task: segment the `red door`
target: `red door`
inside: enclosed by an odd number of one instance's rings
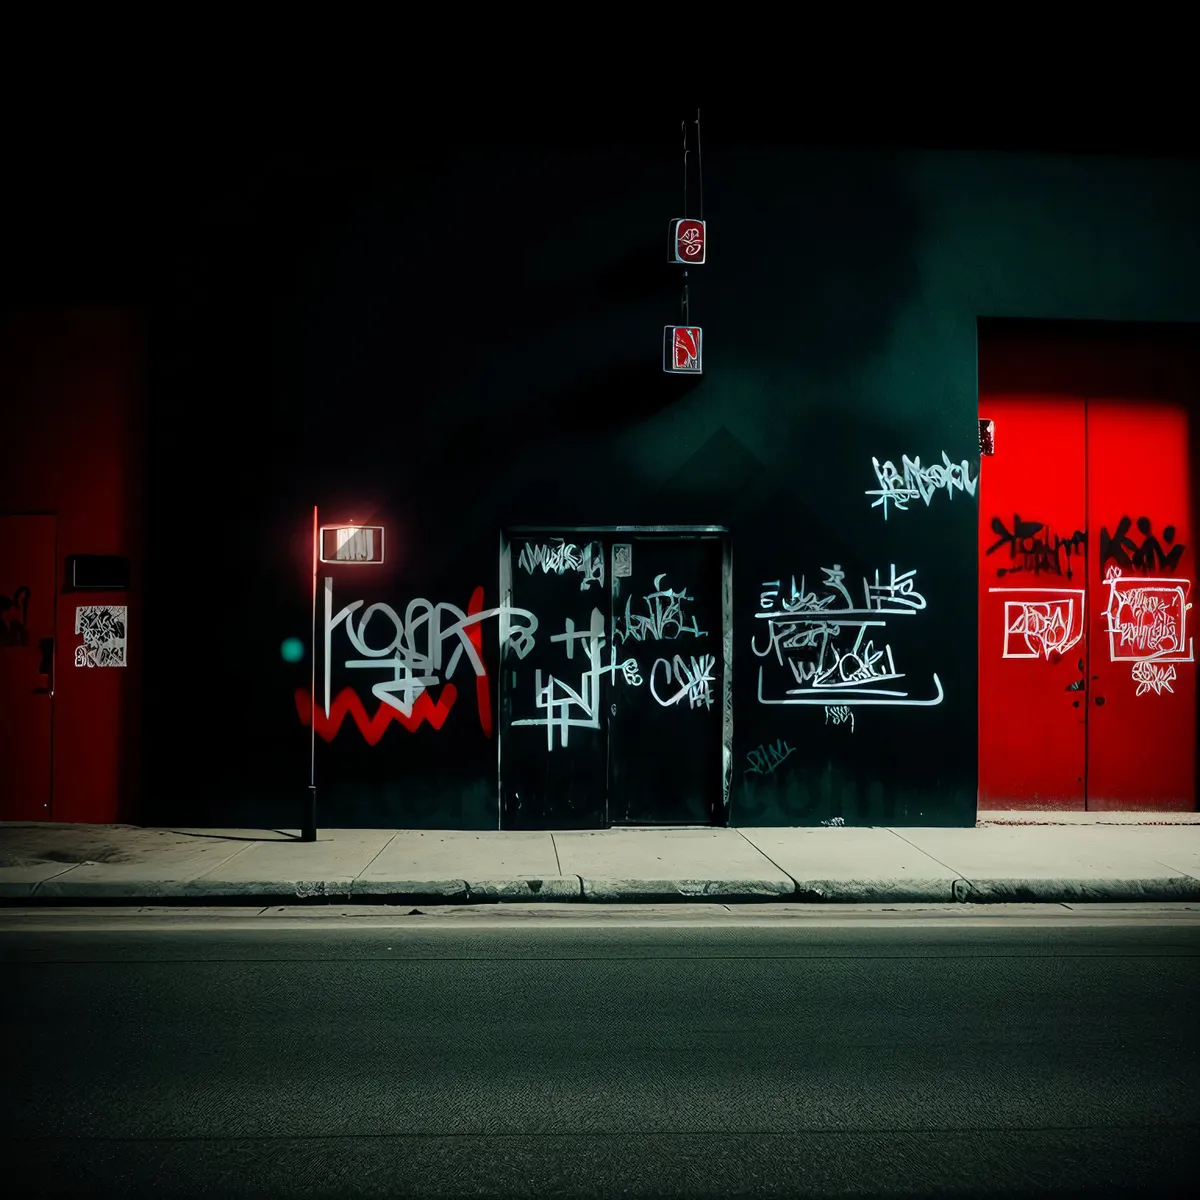
[[[980,357],[980,419],[993,422],[992,453],[981,458],[979,497],[979,807],[983,809],[1195,810],[1196,684],[1193,644],[1194,518],[1190,478],[1191,446],[1189,356],[1162,345],[1104,346],[1079,342],[1054,345],[1042,339],[993,346]]]
[[[51,744],[55,598],[55,518],[51,516],[0,516],[0,821],[48,820],[50,816],[52,748]]]
[[[1085,805],[1086,748],[1085,543],[1085,406],[1081,397],[1051,393],[981,395],[980,418],[992,421],[993,454],[981,456],[979,499],[979,808],[1083,809]]]
[[[1196,577],[1190,488],[1188,416],[1183,403],[1134,397],[1090,398],[1087,403],[1089,531],[1095,530],[1095,551],[1089,555],[1089,628],[1088,809],[1100,810],[1192,811],[1196,806],[1194,741],[1196,714],[1193,589]]]

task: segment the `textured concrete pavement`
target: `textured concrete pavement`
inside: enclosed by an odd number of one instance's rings
[[[486,901],[662,902],[691,900],[824,903],[1063,902],[1175,902],[1200,900],[1200,825],[1188,814],[1137,814],[1145,822],[1021,824],[998,818],[973,828],[617,828],[600,831],[501,832],[497,831],[321,830],[316,843],[301,842],[294,831],[193,829],[31,824],[0,824],[0,900],[9,903],[169,903],[250,902],[475,903]]]

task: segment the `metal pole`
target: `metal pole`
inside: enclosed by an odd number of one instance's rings
[[[316,641],[319,541],[318,507],[314,504],[313,513],[312,569],[312,635],[310,643],[310,775],[301,840],[307,842],[316,842],[315,731],[317,717],[316,672]]]

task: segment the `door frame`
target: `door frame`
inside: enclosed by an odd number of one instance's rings
[[[733,766],[733,711],[732,694],[733,650],[733,564],[730,530],[724,525],[509,525],[501,528],[499,534],[499,606],[503,609],[511,605],[513,577],[511,558],[511,538],[535,536],[563,538],[569,535],[613,535],[618,534],[670,538],[696,536],[720,539],[722,552],[721,590],[722,652],[724,666],[722,696],[721,813],[714,813],[710,827],[725,827],[729,821]],[[497,710],[497,828],[502,827],[501,780],[504,727]],[[501,685],[497,690],[496,702],[499,707],[506,658],[508,651],[507,624],[502,610],[500,623],[499,674]],[[605,794],[605,828],[611,828],[607,780]],[[611,579],[607,580],[611,602]]]

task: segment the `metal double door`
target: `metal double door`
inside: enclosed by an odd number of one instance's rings
[[[1197,701],[1194,645],[1195,503],[1191,484],[1195,398],[1182,367],[1176,386],[1169,345],[1156,352],[1085,347],[1079,354],[1086,368],[1072,368],[1071,347],[1014,346],[981,377],[980,417],[993,422],[993,453],[982,457],[979,520],[979,666],[980,705],[979,802],[981,807],[1093,810],[1195,810]]]
[[[502,569],[501,705],[500,786],[502,827],[511,829],[602,828],[617,824],[705,825],[720,822],[723,812],[723,758],[727,668],[724,658],[724,547],[721,534],[558,533],[515,533],[505,540]]]

